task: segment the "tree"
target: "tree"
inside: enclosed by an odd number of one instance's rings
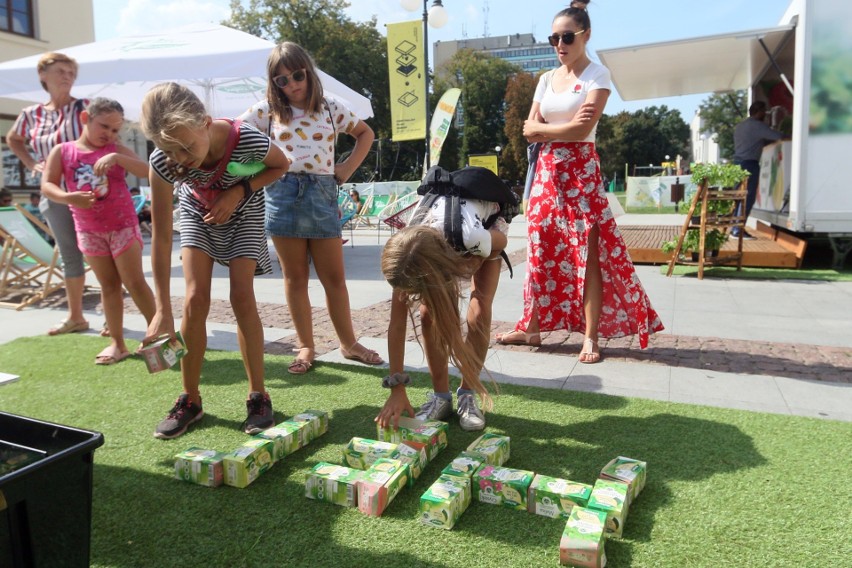
[[[377,30],[375,18],[364,23],[352,22],[343,11],[349,4],[343,0],[250,0],[246,6],[239,0],[231,0],[231,19],[224,24],[275,42],[290,41],[297,43],[307,50],[321,69],[354,90],[370,99],[375,116],[367,121],[376,133],[377,138],[390,138],[389,85],[386,40]],[[374,155],[364,160],[359,178],[371,178],[378,161]],[[337,151],[339,157],[352,149],[353,141],[350,137],[344,136],[339,139]]]
[[[514,182],[523,183],[528,165],[527,154],[528,141],[523,137],[523,125],[528,116],[536,86],[538,80],[527,73],[521,72],[511,76],[508,80],[504,102],[505,114],[504,134],[506,143],[502,151],[500,166],[500,176]]]
[[[639,110],[631,114],[629,119],[620,124],[620,133],[622,138],[624,157],[627,163],[640,165],[653,164],[659,164],[664,160],[666,155],[674,157],[679,154],[683,156],[688,156],[690,127],[682,120],[679,110],[670,110],[664,105],[659,107],[654,106]]]
[[[742,90],[731,93],[715,93],[703,101],[699,107],[700,116],[703,120],[701,132],[712,135],[714,141],[720,146],[720,155],[724,158],[732,159],[734,152],[733,132],[736,124],[745,118],[747,113],[746,102],[746,92]]]
[[[520,71],[518,67],[503,60],[470,50],[465,49],[459,51],[443,65],[433,84],[435,93],[441,93],[449,87],[459,87],[463,90],[460,102],[464,123],[462,130],[461,145],[457,154],[457,167],[464,167],[470,154],[493,153],[495,146],[506,144],[503,137],[504,117],[504,101],[508,78]]]

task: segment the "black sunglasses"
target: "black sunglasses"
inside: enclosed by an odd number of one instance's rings
[[[272,80],[278,87],[283,88],[289,84],[291,80],[297,82],[303,82],[306,78],[306,70],[303,69],[292,72],[290,75],[281,75],[273,77]]]
[[[575,37],[576,35],[584,33],[587,30],[581,30],[576,32],[563,32],[560,34],[553,34],[547,38],[550,45],[554,47],[558,46],[560,39],[564,45],[570,45],[574,43]]]

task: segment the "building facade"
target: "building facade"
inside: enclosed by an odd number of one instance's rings
[[[7,61],[54,51],[60,51],[64,47],[93,42],[95,38],[93,6],[92,0],[0,0],[0,61]],[[28,192],[38,189],[38,180],[27,174],[17,158],[6,146],[6,135],[22,109],[36,102],[46,102],[48,97],[46,92],[44,101],[22,101],[0,97],[0,150],[2,154],[3,174],[0,178],[0,187],[6,187],[13,191]],[[33,68],[34,75],[38,72]]]
[[[547,42],[539,43],[531,33],[490,37],[438,42],[434,42],[434,66],[436,74],[440,74],[442,65],[452,58],[455,53],[463,49],[468,49],[485,53],[491,56],[499,58],[519,66],[525,71],[535,76],[541,71],[552,69],[560,65],[553,49]]]

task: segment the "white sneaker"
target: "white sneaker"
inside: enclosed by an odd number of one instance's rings
[[[474,394],[464,394],[458,396],[457,407],[457,413],[459,417],[460,427],[466,431],[479,431],[485,429],[485,419],[483,413],[478,407],[476,399]]]
[[[419,420],[432,420],[447,421],[452,413],[452,401],[445,399],[438,396],[434,393],[430,393],[426,403],[424,403],[416,413],[415,418]]]

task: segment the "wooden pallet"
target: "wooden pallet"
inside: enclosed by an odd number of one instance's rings
[[[784,233],[782,238],[778,237],[778,232],[759,228],[758,231],[750,231],[757,239],[743,241],[743,266],[781,268],[798,268],[804,255],[805,249],[804,242]],[[675,238],[680,234],[680,226],[670,225],[655,225],[651,226],[619,226],[631,257],[635,264],[665,264],[671,259],[671,253],[663,253],[660,248],[662,242]],[[722,247],[722,251],[736,252],[737,248],[736,240],[731,239]]]

